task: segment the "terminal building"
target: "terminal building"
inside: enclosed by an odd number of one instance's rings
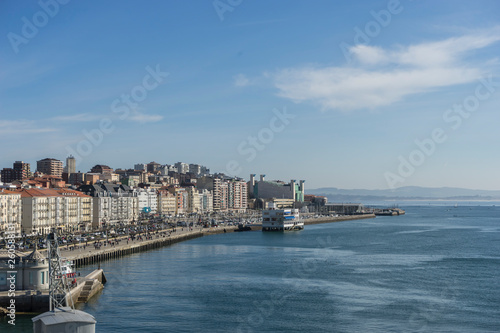
[[[258,182],[255,178],[256,174],[251,174],[249,183],[248,184],[248,191],[251,198],[267,200],[276,199],[290,199],[295,202],[304,202],[304,185],[305,181],[303,179],[296,183],[296,180],[292,180],[288,183],[280,181],[265,181],[265,175],[260,175],[260,179]]]

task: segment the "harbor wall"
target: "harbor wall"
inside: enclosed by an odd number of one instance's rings
[[[118,258],[127,255],[144,251],[150,250],[195,238],[202,237],[204,233],[200,232],[193,232],[195,233],[168,237],[161,237],[157,239],[140,241],[141,242],[131,243],[124,246],[110,247],[96,253],[91,252],[82,254],[78,254],[74,256],[68,256],[73,262],[75,267],[82,267],[80,266],[95,264],[107,260]]]
[[[346,221],[364,219],[376,218],[375,214],[363,214],[361,215],[348,215],[332,217],[324,217],[308,219],[304,219],[304,224],[307,225],[317,224],[328,223]]]

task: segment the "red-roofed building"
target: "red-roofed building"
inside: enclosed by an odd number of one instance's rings
[[[21,218],[22,214],[21,207],[21,197],[20,193],[11,191],[6,191],[2,190],[0,193],[0,237],[6,237],[10,235],[14,236],[21,236]]]
[[[67,189],[32,188],[17,190],[21,194],[22,208],[22,223],[21,221],[22,232],[28,234],[46,234],[50,232],[52,228],[56,228],[61,232],[87,231],[91,230],[92,218],[92,198],[78,191]]]

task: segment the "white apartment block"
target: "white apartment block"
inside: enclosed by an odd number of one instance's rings
[[[157,191],[152,189],[135,189],[134,191],[138,199],[138,212],[141,213],[145,212],[155,214],[158,210],[158,204]]]
[[[129,223],[138,219],[138,199],[132,189],[126,185],[110,184],[96,184],[92,185],[83,185],[78,190],[92,197],[93,201],[93,211],[92,228],[101,228],[104,226],[109,226],[121,223]]]
[[[166,216],[175,216],[176,212],[177,200],[177,196],[168,191],[164,190],[158,192],[158,212],[159,213]]]
[[[21,224],[22,232],[26,234],[39,234],[44,235],[51,232],[53,228],[63,232],[86,231],[90,230],[93,215],[92,208],[92,198],[80,192],[66,189],[23,189],[21,192],[22,208],[22,219]]]
[[[5,237],[9,234],[16,236],[21,236],[22,207],[21,196],[19,192],[4,191],[0,193],[0,236]]]

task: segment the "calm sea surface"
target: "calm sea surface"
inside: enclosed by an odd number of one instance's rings
[[[97,332],[383,332],[500,332],[500,206],[405,206],[408,213],[404,216],[306,226],[305,230],[286,234],[254,232],[233,233],[205,237],[103,263],[102,267],[108,280],[104,291],[81,309],[97,317]],[[2,321],[0,331],[31,332],[30,317],[19,317],[14,331]],[[90,271],[95,267],[85,267],[82,271]]]

